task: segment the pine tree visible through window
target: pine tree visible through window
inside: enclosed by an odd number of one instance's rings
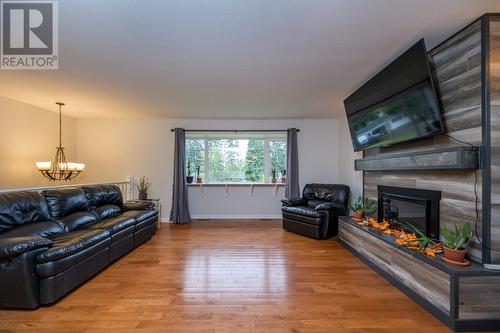
[[[286,172],[286,133],[282,132],[250,133],[241,133],[193,132],[186,135],[186,160],[188,175],[197,176],[197,168],[199,168],[199,175],[205,183],[267,183],[271,182],[272,171],[276,170],[276,177],[278,181]]]

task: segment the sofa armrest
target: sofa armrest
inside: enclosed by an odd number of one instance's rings
[[[302,198],[286,198],[281,200],[283,206],[289,206],[289,207],[306,205],[306,200]]]
[[[323,203],[315,207],[316,212],[317,211],[324,210],[336,210],[343,214],[345,212],[345,208],[342,204],[334,203]]]
[[[154,202],[150,201],[134,201],[130,202],[125,202],[124,205],[124,211],[137,210],[149,210],[153,208],[155,204]]]
[[[32,236],[34,237],[10,237],[0,238],[0,260],[13,257],[37,249],[44,248],[48,248],[52,246],[53,242],[47,238]]]

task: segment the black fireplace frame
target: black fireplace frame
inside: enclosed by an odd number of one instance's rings
[[[418,189],[398,187],[378,185],[377,187],[378,193],[378,220],[382,222],[383,216],[383,198],[392,198],[404,201],[424,204],[426,208],[426,236],[435,239],[439,239],[439,228],[440,206],[441,192],[439,191]]]

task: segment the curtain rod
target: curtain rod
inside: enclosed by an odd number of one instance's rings
[[[193,129],[184,130],[187,132],[232,132],[236,133],[243,132],[284,132],[288,131],[285,129],[284,131],[283,129],[279,130],[211,130]],[[171,129],[171,132],[174,132],[175,130],[176,129]],[[300,132],[300,129],[297,129],[297,132]]]

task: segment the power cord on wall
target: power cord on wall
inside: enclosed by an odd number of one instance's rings
[[[475,213],[476,217],[474,225],[475,236],[478,241],[481,245],[484,248],[491,251],[498,252],[500,253],[500,250],[492,248],[483,243],[482,239],[480,238],[478,234],[479,214],[479,198],[477,190],[478,179],[478,175],[477,174],[478,170],[474,169],[475,182],[474,183],[475,205]],[[472,144],[455,138],[454,137],[447,134],[441,134],[459,143],[473,147],[476,147]]]

